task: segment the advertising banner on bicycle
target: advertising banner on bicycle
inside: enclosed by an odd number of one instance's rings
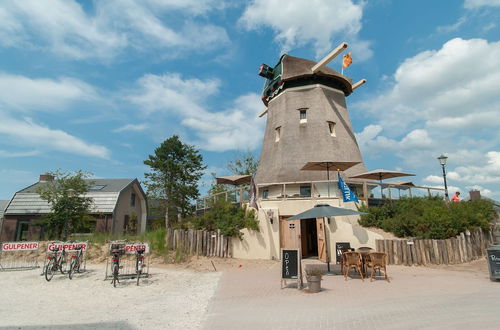
[[[115,245],[120,245],[121,248],[123,248],[125,254],[130,255],[134,255],[138,252],[137,251],[141,249],[144,250],[144,254],[149,254],[150,250],[149,243],[122,243],[112,242],[109,246],[109,252],[111,256],[112,254],[112,246]]]
[[[25,270],[39,268],[38,261],[40,242],[3,242],[0,246],[0,270]]]
[[[58,248],[61,252],[63,249],[67,252],[74,252],[78,250],[77,248],[81,248],[82,252],[86,252],[88,247],[88,242],[52,242],[48,244],[47,245],[47,252],[53,252],[55,248]]]
[[[72,264],[74,264],[77,258],[78,269],[78,273],[86,271],[86,253],[89,248],[89,243],[86,241],[69,241],[65,242],[61,241],[55,241],[47,243],[46,253],[46,257],[44,261],[43,270],[42,275],[46,274],[47,270],[46,269],[47,264],[52,260],[60,260],[60,266],[61,270],[60,273],[64,274],[71,269]]]
[[[118,278],[122,279],[125,278],[145,278],[149,276],[149,262],[150,246],[148,242],[134,242],[114,241],[109,244],[109,252],[110,256],[107,261],[105,280],[113,278],[113,269],[115,265],[119,265],[119,271]]]

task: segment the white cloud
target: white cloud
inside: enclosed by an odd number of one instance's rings
[[[13,119],[6,116],[2,116],[2,121],[0,121],[0,133],[18,145],[26,145],[31,147],[35,147],[39,150],[50,151],[60,151],[68,153],[101,158],[108,159],[110,155],[109,150],[105,147],[88,143],[61,130],[54,130],[42,125],[34,123],[29,117],[22,120]]]
[[[430,175],[423,179],[424,182],[427,182],[432,184],[436,184],[443,183],[443,179],[444,180],[442,176],[432,175]]]
[[[350,0],[312,0],[308,1],[292,0],[284,2],[279,0],[254,0],[246,9],[239,21],[247,30],[255,30],[263,26],[274,30],[276,41],[281,44],[283,52],[312,43],[316,51],[317,58],[324,55],[333,48],[332,40],[336,44],[344,39],[353,43],[353,49],[364,50],[354,55],[361,59],[371,57],[371,52],[368,42],[358,40],[357,35],[362,26],[361,21],[364,3],[355,4]]]
[[[170,73],[162,75],[155,75],[149,74],[142,77],[137,82],[138,86],[133,93],[129,95],[128,100],[136,105],[148,118],[157,122],[161,116],[174,116],[180,119],[181,124],[188,129],[189,135],[194,135],[194,143],[206,150],[213,151],[224,151],[234,149],[254,149],[259,146],[265,121],[256,117],[262,108],[262,104],[259,96],[252,93],[238,97],[228,109],[216,112],[208,110],[207,102],[209,97],[216,95],[219,91],[220,81],[215,79],[202,80],[193,78],[183,79],[179,74]]]
[[[167,112],[183,116],[194,116],[204,111],[203,104],[208,96],[215,94],[218,90],[220,85],[220,81],[216,79],[201,80],[199,79],[183,79],[179,74],[173,73],[169,73],[164,75],[158,75],[148,74],[142,77],[138,81],[138,87],[128,98],[131,102],[136,104],[145,114],[149,115],[156,112]]]
[[[93,87],[79,80],[65,77],[60,78],[56,80],[50,79],[34,79],[23,76],[0,73],[0,103],[4,109],[13,110],[55,110],[60,109],[77,100],[91,100],[98,97]]]
[[[122,132],[131,131],[137,132],[146,130],[149,126],[146,124],[128,124],[126,125],[125,125],[113,130],[114,133],[118,133]]]
[[[239,97],[235,100],[232,107],[224,111],[213,113],[206,113],[202,116],[198,116],[184,119],[182,123],[195,131],[198,136],[197,144],[203,149],[211,151],[242,150],[246,149],[253,150],[261,145],[261,138],[263,135],[264,120],[257,116],[262,109],[261,100],[258,94],[251,93]]]
[[[40,154],[40,151],[36,150],[29,151],[13,152],[4,150],[0,150],[0,157],[8,158],[12,158],[27,157],[34,156]]]
[[[500,7],[500,0],[465,0],[464,5],[465,9],[476,9],[482,7]]]
[[[433,142],[426,130],[421,129],[417,129],[410,132],[399,141],[385,137],[379,134],[383,131],[381,125],[367,125],[361,133],[356,133],[356,137],[363,154],[372,155],[382,152],[400,153],[408,149],[412,149],[416,151],[429,148],[433,146]]]
[[[482,114],[486,113],[497,112],[500,105],[496,83],[500,80],[500,42],[488,42],[482,39],[465,40],[457,38],[446,42],[440,50],[424,51],[411,58],[405,60],[394,73],[392,87],[374,98],[359,104],[362,109],[370,112],[380,118],[380,124],[386,130],[390,129],[396,132],[402,132],[408,125],[421,121],[430,121],[434,122],[448,118],[458,118],[470,116],[472,112],[478,117],[482,118],[481,122],[476,119],[475,125],[483,123],[488,125],[489,121]]]
[[[496,151],[491,151],[486,154],[486,162],[478,166],[477,165],[463,166],[457,166],[454,170],[449,172],[449,177],[454,180],[467,183],[474,184],[487,184],[500,183],[500,152]]]
[[[199,15],[204,15],[218,7],[216,1],[148,1],[128,0],[120,1],[98,0],[93,3],[94,7],[91,13],[86,12],[79,3],[73,0],[25,0],[21,1],[7,0],[0,5],[0,44],[11,47],[30,48],[45,48],[58,55],[77,59],[92,58],[111,58],[127,47],[143,50],[148,49],[160,49],[178,52],[184,50],[206,50],[215,48],[228,42],[227,32],[221,27],[209,24],[198,23],[194,18]],[[187,23],[167,25],[171,17],[185,17]]]

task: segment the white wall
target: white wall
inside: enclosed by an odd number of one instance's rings
[[[259,200],[259,209],[258,214],[259,226],[260,232],[243,230],[243,239],[239,240],[236,238],[231,240],[233,257],[247,259],[279,259],[280,250],[279,221],[279,216],[292,216],[302,212],[310,208],[319,203],[345,208],[356,209],[354,203],[348,203],[344,204],[336,198],[318,201],[316,200],[293,200],[273,201]],[[375,240],[384,238],[380,235],[365,229],[358,224],[359,216],[346,216],[331,218],[329,225],[325,219],[329,253],[332,262],[335,262],[335,242],[350,242],[352,248],[356,248],[364,246],[375,248]],[[274,210],[273,224],[271,224],[266,213],[267,210]]]

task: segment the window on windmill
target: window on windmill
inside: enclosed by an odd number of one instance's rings
[[[300,197],[311,197],[311,186],[307,185],[308,186],[300,186]]]
[[[281,125],[279,128],[278,126],[275,130],[275,142],[278,142],[280,139]]]
[[[327,122],[328,124],[329,132],[332,137],[336,137],[336,132],[335,128],[336,124],[333,122],[329,121]]]
[[[299,110],[299,115],[300,123],[307,123],[307,108],[302,108],[297,110]]]

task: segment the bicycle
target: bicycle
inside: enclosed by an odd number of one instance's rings
[[[46,280],[49,281],[53,278],[55,272],[59,270],[61,274],[65,274],[64,267],[63,265],[66,263],[66,252],[63,244],[62,251],[62,252],[58,254],[60,250],[59,248],[55,247],[53,250],[53,256],[49,256],[47,257],[48,261],[44,271]]]
[[[70,280],[72,279],[74,272],[80,273],[81,262],[83,254],[83,252],[82,247],[77,247],[73,248],[78,252],[70,257],[72,258],[69,271],[68,274]]]
[[[111,283],[112,283],[115,288],[118,282],[119,284],[119,269],[121,268],[120,263],[120,256],[125,253],[124,252],[124,246],[120,244],[113,244],[111,249],[112,257],[112,264],[111,268],[113,277]]]
[[[144,248],[141,248],[136,251],[136,266],[137,282],[137,286],[139,286],[140,277],[142,273],[142,269],[144,265],[144,257],[143,252],[144,254],[145,250]]]

